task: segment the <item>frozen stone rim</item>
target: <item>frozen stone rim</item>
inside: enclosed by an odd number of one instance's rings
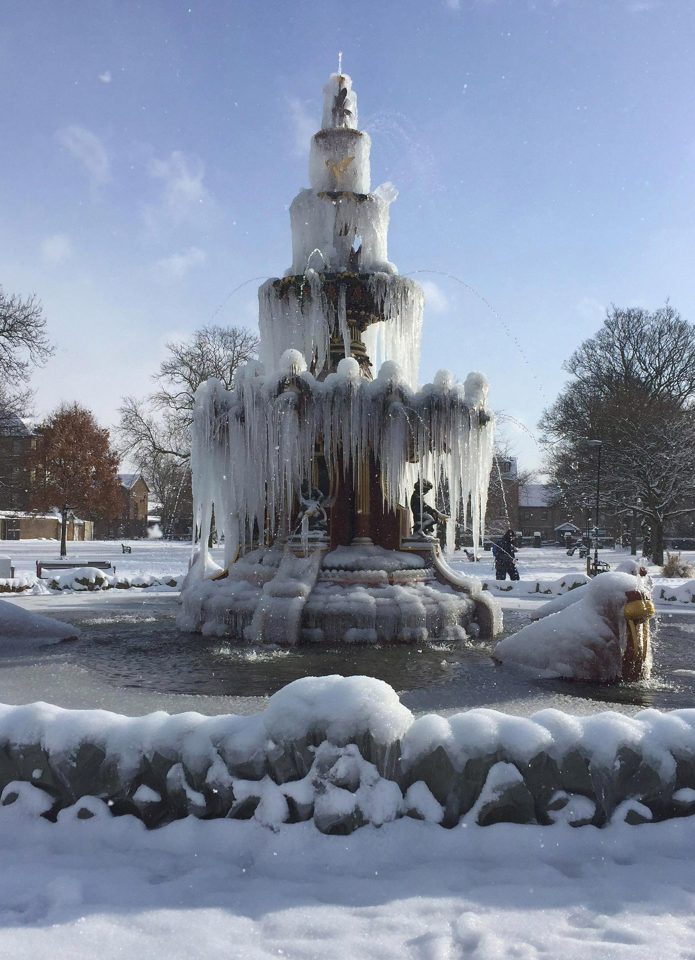
[[[297,680],[270,698],[266,710],[252,717],[154,713],[137,719],[103,711],[72,711],[43,703],[0,709],[0,815],[40,816],[55,821],[64,810],[77,820],[130,813],[152,828],[183,817],[252,819],[274,830],[285,824],[310,820],[324,833],[346,834],[367,823],[377,826],[406,815],[452,828],[462,823],[488,825],[499,822],[604,826],[615,819],[635,824],[695,814],[695,710],[643,711],[631,718],[609,713],[577,718],[549,708],[527,719],[480,708],[446,718],[434,714],[415,719],[388,685],[374,678],[337,676]]]

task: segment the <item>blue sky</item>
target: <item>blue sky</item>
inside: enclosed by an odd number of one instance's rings
[[[232,2],[7,1],[0,5],[0,63],[4,132],[0,161],[0,283],[11,292],[38,293],[44,304],[57,354],[35,378],[38,414],[48,413],[60,400],[77,400],[91,407],[104,425],[115,424],[121,395],[147,393],[167,341],[211,322],[255,325],[257,278],[282,275],[291,262],[288,205],[307,181],[308,138],[320,126],[321,90],[341,51],[359,97],[360,125],[372,135],[372,182],[393,181],[401,193],[392,209],[389,255],[399,268],[424,283],[428,294],[421,380],[446,366],[461,378],[471,369],[482,369],[491,381],[491,404],[535,433],[538,417],[566,380],[561,364],[582,340],[596,331],[610,302],[656,308],[667,299],[695,322],[695,5],[689,0],[440,0]],[[538,448],[525,430],[508,422],[505,431],[526,466],[539,463]]]

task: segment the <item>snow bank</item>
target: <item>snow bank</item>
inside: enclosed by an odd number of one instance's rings
[[[77,638],[80,634],[79,630],[71,625],[58,620],[24,610],[7,601],[0,601],[0,652],[9,649],[25,648],[31,645],[41,645],[60,642],[64,640]]]
[[[500,641],[495,648],[494,657],[502,663],[511,663],[531,668],[546,675],[607,682],[622,678],[624,669],[623,659],[631,639],[624,613],[625,605],[634,595],[644,595],[644,584],[641,578],[625,573],[606,573],[597,577],[580,591],[577,601],[552,614],[526,626],[515,634]],[[651,664],[650,656],[644,664],[643,676],[648,677]]]
[[[489,709],[476,709],[447,718],[431,715],[414,718],[388,685],[372,678],[335,676],[297,680],[270,698],[266,711],[250,717],[153,714],[134,719],[103,711],[72,711],[45,704],[0,708],[0,805],[22,804],[33,817],[85,819],[130,813],[152,827],[184,817],[250,819],[275,831],[284,822],[312,821],[322,832],[345,834],[365,824],[380,825],[403,816],[453,827],[460,822],[488,825],[498,822],[604,824],[621,818],[635,824],[695,813],[695,709],[664,714],[648,709],[630,718],[612,713],[578,717],[546,709],[527,719],[511,717]]]

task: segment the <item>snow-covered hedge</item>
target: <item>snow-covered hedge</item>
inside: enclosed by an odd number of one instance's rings
[[[505,581],[492,580],[483,580],[483,589],[496,593],[517,595],[540,594],[551,596],[564,594],[589,582],[590,578],[586,574],[573,572],[557,579]]]
[[[655,601],[665,601],[689,603],[695,603],[695,580],[690,580],[675,586],[667,582],[661,581],[656,584],[652,591],[652,596]]]
[[[590,582],[590,578],[582,573],[572,573],[555,580],[527,580],[511,581],[483,580],[483,589],[495,594],[518,596],[534,595],[561,596]],[[660,579],[652,588],[652,597],[655,602],[672,602],[695,603],[695,580],[691,580],[675,585]]]
[[[612,713],[576,718],[548,708],[527,720],[480,708],[448,718],[432,715],[414,718],[387,684],[371,678],[324,677],[299,679],[271,697],[265,711],[250,717],[155,713],[138,719],[100,711],[71,711],[45,704],[0,708],[0,804],[52,819],[134,814],[151,827],[190,815],[200,818],[251,818],[275,830],[282,823],[312,820],[323,833],[347,833],[366,823],[378,825],[406,815],[452,827],[463,821],[485,825],[497,822],[594,824],[600,826],[615,818],[637,823],[695,813],[695,709],[665,714],[649,709],[631,718]]]
[[[29,590],[35,582],[36,578],[27,574],[9,578],[0,578],[0,593],[20,593]]]
[[[134,587],[146,589],[152,587],[175,589],[179,589],[183,578],[174,576],[160,576],[138,573],[126,575],[111,574],[98,568],[92,567],[82,567],[56,571],[48,582],[50,589],[55,590],[68,590],[81,591],[88,590],[127,589]]]

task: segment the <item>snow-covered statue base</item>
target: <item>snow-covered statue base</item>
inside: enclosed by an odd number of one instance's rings
[[[301,192],[292,205],[293,263],[285,278],[267,280],[259,290],[260,359],[238,369],[231,391],[211,380],[199,389],[194,410],[192,464],[197,539],[192,565],[182,591],[181,628],[231,636],[241,641],[286,644],[305,642],[421,642],[427,639],[462,639],[474,631],[493,637],[501,622],[493,599],[482,597],[477,581],[456,577],[443,561],[433,536],[412,537],[413,519],[408,508],[414,490],[431,489],[431,499],[446,500],[447,543],[454,544],[457,521],[470,528],[475,544],[481,540],[493,446],[493,422],[486,408],[487,381],[475,371],[461,381],[441,370],[430,384],[417,388],[424,293],[415,281],[400,277],[386,256],[389,208],[397,193],[389,184],[370,192],[369,137],[357,129],[357,102],[349,76],[335,73],[325,88],[323,124],[311,143],[310,188]],[[212,564],[206,544],[213,522],[218,536],[225,541],[222,565]]]
[[[498,605],[475,579],[458,576],[446,563],[437,544],[416,543],[417,551],[393,551],[371,544],[344,546],[332,551],[309,544],[306,553],[297,544],[252,550],[225,571],[208,567],[208,577],[191,576],[183,592],[178,624],[181,629],[235,638],[251,643],[268,643],[281,646],[302,643],[420,643],[430,640],[465,640],[469,635],[493,637],[501,630],[501,617]]]
[[[603,682],[627,681],[633,682],[649,678],[651,671],[651,652],[649,638],[649,619],[655,615],[648,587],[641,577],[618,572],[602,574],[583,587],[564,596],[561,604],[551,600],[556,610],[499,642],[493,653],[499,662],[523,666],[548,676]]]

